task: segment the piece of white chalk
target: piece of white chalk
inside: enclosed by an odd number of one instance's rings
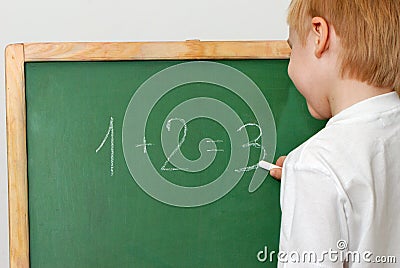
[[[278,166],[271,163],[267,162],[263,160],[262,160],[258,163],[259,167],[260,167],[267,170],[275,169],[276,167],[276,169],[280,169],[282,168]]]

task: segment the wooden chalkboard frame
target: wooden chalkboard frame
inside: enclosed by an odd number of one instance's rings
[[[15,44],[9,45],[6,49],[6,90],[8,177],[9,231],[10,268],[29,267],[29,236],[27,163],[26,128],[25,77],[24,66],[26,62],[71,61],[123,61],[146,60],[189,60],[206,59],[210,60],[225,59],[289,59],[290,49],[286,41],[207,41],[191,40],[183,42],[122,42],[84,43],[80,42],[58,43],[37,43]]]

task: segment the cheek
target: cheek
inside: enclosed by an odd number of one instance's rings
[[[292,75],[293,75],[292,70],[292,60],[289,61],[289,62],[287,71],[289,76],[291,80],[293,80]]]
[[[303,67],[300,60],[300,65],[298,55],[296,55],[295,51],[292,51],[292,56],[291,54],[288,66],[288,74],[290,78],[294,83],[298,83],[301,77],[301,70],[304,66]]]
[[[297,81],[296,77],[295,66],[294,66],[295,64],[293,60],[291,58],[288,65],[288,70],[287,70],[289,78],[292,80],[295,85],[296,85],[296,79]]]
[[[288,74],[290,79],[293,80],[292,75],[292,66],[291,61],[289,61],[288,70]]]
[[[291,59],[290,59],[288,67],[288,74],[293,83],[296,87],[299,92],[304,96],[303,85],[304,75],[301,74],[295,60]]]

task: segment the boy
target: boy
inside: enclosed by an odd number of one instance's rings
[[[282,175],[281,194],[282,222],[281,226],[279,267],[398,267],[399,264],[391,264],[386,262],[400,262],[400,215],[398,207],[400,203],[400,100],[396,91],[400,93],[400,0],[292,0],[289,8],[288,21],[290,32],[288,41],[292,49],[288,72],[290,77],[307,102],[308,108],[312,116],[319,119],[329,119],[326,127],[287,156],[278,159],[277,165],[283,166],[282,172],[278,169],[271,170],[271,175],[279,179]]]

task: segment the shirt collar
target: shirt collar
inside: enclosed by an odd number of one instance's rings
[[[336,115],[329,119],[326,126],[328,126],[334,123],[342,120],[365,115],[366,114],[374,114],[379,113],[390,110],[395,107],[400,107],[400,100],[399,96],[396,91],[391,92],[380,95],[364,100],[353,105],[343,110]]]

